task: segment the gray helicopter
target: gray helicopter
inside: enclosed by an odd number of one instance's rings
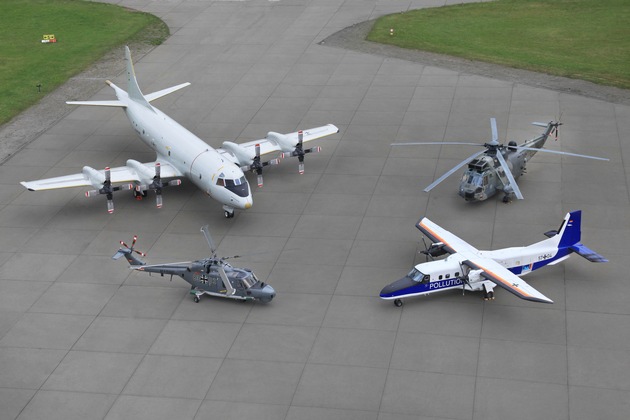
[[[515,180],[526,172],[526,164],[536,152],[542,152],[608,161],[609,159],[604,158],[545,149],[542,148],[549,136],[555,133],[557,141],[558,133],[558,127],[563,123],[557,122],[541,123],[537,122],[531,123],[537,126],[544,127],[545,131],[539,136],[520,145],[511,140],[507,145],[498,144],[498,132],[495,118],[491,118],[492,140],[487,143],[449,142],[392,143],[392,146],[425,145],[468,145],[484,147],[484,150],[475,153],[451,169],[423,190],[428,192],[463,166],[468,165],[461,178],[459,189],[459,195],[467,201],[484,201],[500,191],[504,193],[503,202],[509,202],[512,195],[519,199],[524,198]]]
[[[275,291],[271,286],[260,281],[250,269],[234,267],[225,261],[231,258],[236,258],[240,256],[224,257],[217,257],[214,243],[206,225],[201,228],[210,248],[212,257],[194,261],[148,265],[133,254],[144,256],[147,255],[134,249],[138,236],[134,236],[131,247],[121,241],[122,247],[113,255],[112,259],[118,259],[124,256],[134,270],[142,271],[150,273],[159,273],[162,277],[166,274],[171,276],[178,275],[191,285],[190,294],[194,295],[194,302],[198,303],[202,295],[207,295],[243,301],[250,300],[257,300],[268,304],[275,296]]]

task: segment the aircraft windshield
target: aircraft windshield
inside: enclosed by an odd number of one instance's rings
[[[475,186],[481,186],[482,184],[482,177],[478,175],[468,175],[467,173],[464,177],[463,181],[467,184]]]
[[[415,268],[408,273],[408,277],[417,282],[419,282],[423,279],[424,275],[424,274]]]
[[[217,184],[223,186],[232,192],[241,197],[247,197],[249,194],[249,190],[247,181],[244,175],[241,178],[235,179],[219,178]]]

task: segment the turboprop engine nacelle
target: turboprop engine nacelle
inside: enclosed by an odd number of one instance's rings
[[[230,153],[235,157],[237,161],[233,162],[241,166],[247,165],[251,163],[255,155],[243,147],[233,142],[226,141],[222,143],[222,148]]]
[[[97,189],[101,189],[106,179],[105,175],[100,173],[100,172],[93,168],[88,166],[84,166],[82,170],[83,175],[89,180],[91,185]]]
[[[154,171],[151,170],[141,163],[137,161],[129,158],[126,162],[126,165],[134,170],[139,174],[141,179],[145,182],[152,180],[155,175]]]
[[[294,151],[297,143],[297,139],[293,140],[287,136],[276,132],[269,132],[266,138],[270,141],[275,143],[279,145],[283,153],[284,152],[290,152]]]

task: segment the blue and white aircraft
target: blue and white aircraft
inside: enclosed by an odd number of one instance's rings
[[[581,210],[568,212],[558,230],[546,232],[547,239],[525,247],[513,247],[489,251],[478,250],[460,238],[426,218],[420,220],[415,226],[434,243],[423,253],[432,257],[449,254],[446,258],[418,264],[404,277],[383,288],[379,296],[386,300],[393,300],[396,306],[402,306],[403,298],[426,295],[447,290],[459,289],[463,291],[483,291],[485,300],[494,298],[494,287],[499,286],[523,299],[543,303],[553,303],[553,301],[535,289],[519,277],[547,265],[554,265],[568,258],[574,252],[592,262],[607,262],[608,260],[585,246],[581,242]]]
[[[278,164],[278,157],[297,157],[299,161],[299,173],[304,173],[304,154],[321,151],[319,147],[304,149],[304,143],[339,132],[338,128],[331,124],[307,130],[284,134],[269,132],[265,138],[240,144],[226,141],[219,150],[213,148],[155,107],[150,102],[190,85],[186,83],[145,95],[141,91],[137,82],[129,48],[125,47],[127,86],[126,92],[108,80],[107,84],[114,89],[117,100],[97,101],[67,101],[72,105],[104,106],[122,108],[134,129],[143,142],[156,152],[156,161],[147,163],[142,163],[132,159],[127,160],[125,166],[100,171],[85,165],[81,173],[20,183],[29,190],[34,191],[86,186],[96,188],[85,193],[87,197],[106,195],[108,213],[114,212],[113,193],[122,190],[132,190],[138,200],[147,195],[147,190],[155,190],[157,207],[162,208],[162,189],[168,186],[180,185],[179,177],[186,177],[208,195],[223,204],[225,217],[233,217],[235,209],[248,209],[253,205],[252,192],[244,175],[247,170],[258,174],[258,187],[262,186],[262,172],[264,166]]]

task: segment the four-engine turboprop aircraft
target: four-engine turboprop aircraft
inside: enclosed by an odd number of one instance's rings
[[[553,303],[553,301],[542,294],[519,277],[546,265],[554,265],[568,258],[571,253],[576,253],[592,262],[607,262],[608,260],[580,243],[581,237],[581,210],[568,212],[558,230],[546,232],[547,239],[525,247],[513,247],[490,251],[482,251],[475,248],[460,238],[426,218],[420,220],[415,226],[434,243],[423,253],[432,257],[449,253],[448,258],[418,264],[404,277],[383,288],[380,294],[381,299],[394,300],[395,306],[402,306],[402,298],[425,295],[446,290],[460,289],[464,291],[484,291],[484,299],[494,299],[494,286],[499,286],[523,299],[543,303]]]
[[[235,209],[249,209],[253,203],[251,190],[243,171],[255,171],[258,176],[258,185],[262,187],[262,172],[264,166],[278,164],[276,157],[297,157],[299,161],[299,172],[304,173],[304,154],[321,151],[319,147],[304,149],[304,143],[339,132],[338,128],[331,124],[307,130],[284,134],[269,132],[266,138],[239,144],[225,141],[220,149],[214,149],[149,103],[191,84],[185,83],[146,95],[141,92],[136,79],[129,48],[125,47],[128,89],[127,93],[110,81],[105,82],[115,90],[117,100],[101,101],[68,101],[67,104],[118,107],[122,108],[138,135],[157,155],[155,162],[143,163],[130,159],[121,167],[97,170],[86,165],[79,174],[20,183],[31,191],[88,186],[96,189],[86,192],[86,196],[106,195],[109,213],[114,212],[113,193],[120,190],[132,190],[137,199],[147,195],[147,190],[155,190],[157,208],[162,206],[162,188],[180,184],[179,177],[186,177],[203,191],[221,203],[226,217],[233,217]],[[263,155],[271,158],[262,161]],[[172,179],[166,183],[162,179]]]

